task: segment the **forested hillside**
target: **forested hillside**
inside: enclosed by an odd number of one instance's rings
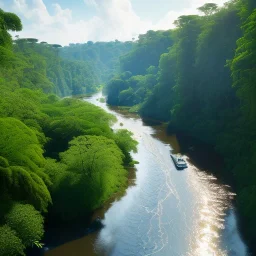
[[[149,31],[144,35],[140,35],[138,41],[134,45],[132,51],[128,53],[120,58],[120,75],[115,76],[114,78],[107,83],[106,90],[108,94],[107,102],[112,105],[124,105],[131,106],[142,103],[148,98],[152,91],[154,86],[157,82],[156,77],[157,79],[158,65],[159,59],[162,53],[168,52],[168,48],[173,44],[173,35],[172,31]]]
[[[59,45],[49,45],[43,42],[39,43],[34,38],[12,40],[8,31],[20,31],[22,27],[21,20],[14,14],[0,10],[0,161],[0,256],[25,255],[25,249],[35,246],[39,246],[44,234],[44,220],[52,220],[63,223],[86,216],[108,199],[117,191],[124,189],[127,184],[127,171],[123,166],[131,164],[130,150],[136,150],[136,143],[131,137],[131,133],[126,130],[112,131],[110,124],[115,121],[114,117],[95,106],[77,99],[68,98],[62,99],[58,97],[74,94],[92,92],[96,91],[99,82],[97,77],[88,63],[74,60],[65,60],[59,57]]]
[[[78,94],[95,92],[100,83],[97,76],[92,69],[92,68],[87,62],[64,60],[59,57],[59,53],[60,45],[50,45],[45,42],[38,43],[38,40],[33,38],[19,39],[17,36],[13,46],[13,53],[9,52],[11,54],[12,60],[10,64],[14,67],[5,71],[8,72],[8,77],[6,73],[4,79],[13,85],[19,76],[20,86],[24,88],[35,89],[42,89],[46,93],[54,93],[60,96],[74,95]]]
[[[60,55],[65,59],[72,60],[83,61],[89,64],[92,68],[94,73],[96,73],[100,83],[104,83],[111,79],[119,70],[119,57],[129,52],[132,48],[133,42],[121,42],[116,40],[113,42],[95,42],[89,41],[84,44],[70,44],[69,46],[63,47],[60,51]]]
[[[255,197],[256,189],[256,89],[256,2],[252,0],[234,0],[227,3],[221,9],[215,4],[208,3],[198,9],[202,12],[201,16],[196,15],[180,16],[175,23],[178,28],[164,32],[149,32],[145,35],[141,36],[133,47],[132,51],[120,59],[120,66],[123,72],[107,83],[108,103],[115,105],[133,106],[132,111],[137,110],[144,117],[156,119],[169,122],[169,132],[182,132],[214,146],[217,152],[221,154],[225,160],[226,166],[226,173],[234,183],[237,194],[237,204],[243,225],[244,233],[252,246],[256,240],[255,230],[256,224],[256,201]]]

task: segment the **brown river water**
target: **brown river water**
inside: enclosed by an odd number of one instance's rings
[[[133,153],[133,158],[140,162],[136,166],[136,173],[131,170],[130,179],[130,184],[125,194],[113,201],[108,203],[95,214],[103,217],[105,226],[101,231],[65,244],[47,252],[45,256],[90,256],[94,255],[103,256],[147,256],[151,255],[160,256],[248,256],[246,246],[242,240],[238,230],[235,210],[232,205],[232,201],[235,195],[229,186],[223,184],[214,176],[192,164],[188,156],[184,155],[189,165],[187,169],[180,171],[176,170],[169,153],[175,153],[180,151],[178,143],[175,136],[168,136],[162,126],[148,126],[139,117],[116,110],[99,101],[103,94],[99,93],[85,100],[103,108],[108,112],[114,114],[118,121],[112,129],[124,128],[133,132],[135,138],[139,143],[137,153]]]

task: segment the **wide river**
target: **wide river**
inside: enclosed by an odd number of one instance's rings
[[[111,109],[104,103],[98,100],[103,96],[99,93],[85,100],[115,115],[118,121],[112,129],[123,128],[128,129],[134,134],[134,138],[139,142],[137,153],[133,153],[133,158],[140,162],[136,166],[136,173],[134,180],[128,188],[125,195],[113,202],[100,213],[104,218],[105,227],[98,233],[79,239],[56,248],[45,254],[49,256],[89,256],[93,255],[122,256],[224,256],[248,256],[246,247],[239,234],[235,212],[232,206],[232,201],[235,196],[230,187],[222,184],[212,175],[205,171],[201,170],[189,162],[189,158],[185,156],[189,164],[188,168],[182,171],[177,171],[170,157],[170,152],[179,152],[179,146],[174,136],[167,136],[163,128],[147,126],[140,118]]]

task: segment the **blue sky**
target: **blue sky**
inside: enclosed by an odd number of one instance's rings
[[[34,37],[50,43],[58,43],[64,45],[71,43],[83,43],[89,40],[96,41],[109,41],[117,39],[122,41],[129,40],[151,29],[156,30],[160,29],[164,30],[169,29],[174,27],[173,23],[180,15],[197,14],[197,8],[208,2],[207,0],[0,0],[0,8],[16,13],[21,18],[23,25],[23,31],[16,33],[21,37]],[[228,0],[209,0],[213,2],[221,5]]]
[[[182,1],[174,0],[131,0],[132,5],[134,10],[141,18],[145,19],[149,19],[156,22],[165,15],[167,10],[174,10],[178,11],[189,5],[190,0],[180,0]],[[64,8],[70,8],[77,15],[73,18],[83,18],[84,14],[88,18],[89,18],[96,14],[95,8],[91,7],[87,5],[85,9],[86,0],[72,0],[74,1],[66,0],[58,0],[54,2],[61,4],[60,5]],[[52,3],[55,1],[49,0],[44,0],[45,4],[50,11],[52,11]]]

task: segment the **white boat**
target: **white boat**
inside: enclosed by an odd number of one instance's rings
[[[178,156],[171,155],[171,157],[177,169],[184,169],[188,167],[186,161],[182,158]]]

